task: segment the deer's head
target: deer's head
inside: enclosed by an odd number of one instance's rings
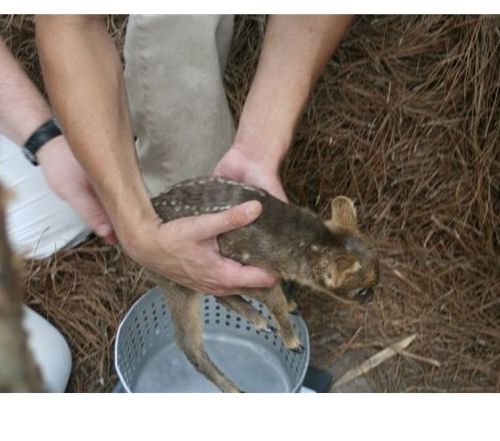
[[[343,297],[363,303],[370,301],[373,297],[373,288],[379,281],[379,266],[377,258],[367,239],[359,232],[354,204],[351,199],[344,196],[338,196],[331,201],[331,218],[324,223],[331,234],[332,240],[310,245],[309,254],[309,260],[311,264],[314,288]]]

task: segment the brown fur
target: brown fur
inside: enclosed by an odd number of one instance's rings
[[[22,306],[23,296],[21,279],[22,267],[20,259],[13,254],[8,241],[5,222],[4,203],[8,196],[0,184],[0,392],[37,392],[42,391],[42,382],[40,372],[33,358],[28,346],[26,333],[22,326],[22,317],[23,313]]]
[[[286,204],[270,195],[264,190],[226,179],[213,177],[206,177],[181,182],[166,192],[152,199],[153,206],[160,217],[166,222],[183,217],[219,212],[250,200],[258,200],[263,206],[262,214],[255,222],[243,228],[220,235],[218,239],[221,254],[243,264],[261,267],[281,279],[293,281],[319,291],[362,301],[369,289],[378,282],[378,261],[364,238],[359,234],[354,206],[350,198],[339,196],[333,200],[331,218],[324,223],[315,213],[292,204]],[[239,389],[215,366],[203,349],[201,320],[198,314],[198,303],[200,294],[156,275],[154,276],[164,291],[167,303],[175,323],[177,343],[194,366],[224,392],[235,392]],[[244,316],[260,330],[268,325],[239,294],[253,297],[265,304],[278,323],[278,332],[287,348],[297,351],[302,350],[302,345],[295,333],[288,314],[294,307],[288,301],[278,284],[274,289],[246,290],[218,301]]]

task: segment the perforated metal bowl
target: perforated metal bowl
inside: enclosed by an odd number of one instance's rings
[[[248,321],[236,313],[225,308],[211,296],[205,296],[200,303],[200,312],[204,322],[203,336],[205,348],[214,362],[238,387],[247,392],[296,392],[300,389],[308,367],[310,351],[308,333],[305,323],[299,315],[291,316],[294,327],[304,347],[304,351],[300,354],[290,351],[284,346],[280,337],[272,332],[257,331]],[[193,367],[175,343],[173,324],[159,288],[154,288],[139,299],[130,309],[120,324],[115,343],[115,366],[122,385],[127,392],[219,392],[219,390]],[[269,321],[271,325],[277,326],[265,306],[252,299],[248,299]]]

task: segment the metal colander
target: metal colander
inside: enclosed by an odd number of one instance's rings
[[[213,296],[204,296],[200,304],[200,312],[204,323],[203,332],[205,349],[216,364],[238,387],[247,392],[296,392],[300,389],[308,367],[310,351],[308,333],[305,323],[299,315],[290,316],[294,327],[305,349],[300,354],[289,350],[284,346],[280,337],[273,332],[258,331],[243,317],[219,304]],[[154,288],[135,302],[120,324],[115,343],[115,366],[122,385],[127,392],[219,392],[219,390],[193,367],[175,343],[173,323],[159,288]],[[276,323],[264,305],[252,299],[248,299],[268,320],[270,324],[276,327]]]

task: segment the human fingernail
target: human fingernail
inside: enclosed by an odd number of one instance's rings
[[[117,239],[114,233],[112,231],[111,233],[105,236],[104,239],[105,243],[109,245],[114,245],[118,243]]]
[[[252,217],[257,215],[260,214],[261,208],[261,206],[259,202],[255,201],[252,201],[247,204],[246,211],[247,214]]]
[[[96,226],[95,232],[98,236],[103,237],[104,237],[110,234],[112,230],[110,225],[108,224],[102,224],[97,227]]]

